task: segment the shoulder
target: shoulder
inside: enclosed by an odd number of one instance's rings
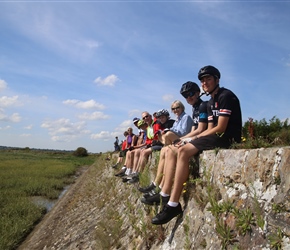
[[[222,87],[218,93],[219,97],[233,97],[237,98],[237,96],[230,90],[226,88]]]
[[[206,113],[207,109],[208,101],[202,101],[199,106],[199,110],[200,112],[204,112],[205,111]]]

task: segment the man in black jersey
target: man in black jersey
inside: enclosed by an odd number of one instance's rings
[[[145,194],[141,201],[142,202],[149,205],[160,204],[161,199],[164,204],[168,201],[173,182],[176,165],[178,147],[175,147],[175,145],[168,145],[170,146],[163,147],[160,154],[158,167],[156,177],[154,181],[147,187],[138,189]],[[191,139],[191,137],[199,135],[202,132],[207,128],[208,117],[207,112],[207,102],[203,102],[200,98],[200,88],[196,83],[188,81],[182,85],[180,92],[181,94],[186,100],[188,104],[192,105],[193,112],[192,116],[194,123],[191,132],[180,138],[176,144],[178,145],[183,143]],[[159,188],[161,188],[161,192]]]
[[[193,156],[204,150],[208,150],[216,148],[229,148],[233,142],[240,142],[241,138],[242,123],[241,110],[239,100],[233,92],[225,88],[219,88],[220,73],[218,69],[210,65],[204,67],[199,70],[198,77],[201,83],[203,90],[211,96],[207,106],[208,112],[208,128],[183,146],[178,149],[177,163],[174,180],[174,185],[168,202],[158,214],[152,219],[152,223],[157,225],[166,223],[183,212],[179,201],[183,188],[183,184],[187,181],[189,174],[189,159]]]

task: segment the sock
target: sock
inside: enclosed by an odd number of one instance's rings
[[[167,204],[172,207],[177,207],[179,203],[177,202],[175,202],[169,201]]]
[[[162,197],[169,197],[169,195],[164,193],[164,192],[161,191],[160,194]]]
[[[125,164],[122,168],[122,170],[125,169],[126,169],[126,168]]]

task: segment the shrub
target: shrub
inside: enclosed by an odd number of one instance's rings
[[[74,152],[73,155],[79,157],[83,157],[88,156],[88,153],[86,149],[82,147],[78,147]]]

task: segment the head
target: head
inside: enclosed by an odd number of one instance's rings
[[[125,136],[123,137],[127,137],[129,133],[127,132],[129,131],[125,131],[123,135]]]
[[[218,69],[213,66],[209,65],[201,68],[198,73],[198,78],[200,81],[203,89],[206,93],[211,94],[219,87],[219,82],[221,75]]]
[[[146,129],[148,125],[147,124],[144,120],[139,120],[137,125],[139,129],[145,130]]]
[[[153,120],[152,119],[152,115],[150,115],[147,111],[143,111],[145,112],[142,112],[142,118],[148,125],[152,125],[151,124]]]
[[[163,109],[156,112],[156,118],[160,120],[159,121],[163,124],[170,118],[169,112],[165,109]]]
[[[136,117],[133,119],[133,123],[137,128],[138,126],[138,122],[140,119]]]
[[[129,135],[133,134],[133,130],[130,126],[127,130],[127,131]]]
[[[199,99],[200,93],[200,89],[198,85],[194,82],[189,81],[185,83],[184,83],[181,88],[180,93],[186,100],[189,103],[187,104],[194,105]]]
[[[184,112],[185,108],[185,107],[181,101],[177,100],[175,100],[171,105],[171,109],[174,114],[178,117],[179,116]]]

